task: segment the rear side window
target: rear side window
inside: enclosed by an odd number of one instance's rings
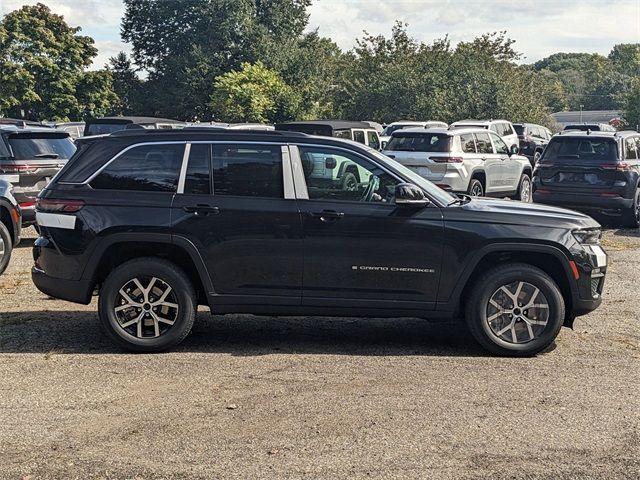
[[[639,158],[638,153],[637,147],[638,145],[635,138],[629,138],[625,141],[626,155],[626,159],[631,160],[635,160]]]
[[[615,162],[617,159],[617,148],[616,143],[613,139],[605,138],[586,138],[554,137],[547,146],[543,155],[543,159],[552,159],[556,162],[569,161],[575,160],[586,161],[594,160],[599,161],[611,161]]]
[[[460,134],[460,141],[462,152],[467,153],[476,153],[476,147],[473,134]]]
[[[405,151],[428,152],[449,152],[451,149],[451,137],[443,134],[429,133],[405,133],[399,132],[393,135],[386,148],[389,151]]]
[[[237,196],[283,198],[284,192],[281,147],[277,145],[256,145],[218,144],[214,147],[213,161],[214,173],[214,196]]]
[[[189,159],[185,179],[184,194],[204,195],[211,194],[211,144],[192,144],[190,150]]]
[[[13,153],[13,157],[17,160],[44,159],[69,159],[75,153],[76,149],[68,134],[64,133],[54,134],[27,133],[25,134],[14,134],[7,137]]]
[[[176,192],[185,145],[181,144],[155,144],[135,147],[125,152],[114,160],[90,182],[91,187],[97,189],[166,192]]]
[[[364,131],[356,130],[354,130],[353,133],[353,137],[354,141],[364,144],[365,142],[365,135]]]
[[[493,149],[490,138],[488,133],[478,133],[474,134],[476,138],[477,150],[478,153],[489,154],[493,154]]]

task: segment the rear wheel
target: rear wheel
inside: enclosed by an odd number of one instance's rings
[[[184,272],[171,262],[151,257],[132,260],[121,265],[112,271],[105,281],[100,290],[98,310],[101,323],[108,336],[122,347],[130,351],[145,352],[155,352],[168,349],[182,342],[189,333],[193,325],[197,308],[196,294],[190,281]]]
[[[484,188],[481,181],[476,178],[475,178],[471,180],[471,181],[468,188],[468,194],[473,197],[483,197],[484,195]]]
[[[623,222],[625,226],[632,228],[638,228],[640,225],[640,187],[636,189],[633,206],[627,210],[623,214]]]
[[[520,181],[518,188],[517,194],[512,199],[523,201],[521,202],[530,203],[532,200],[532,185],[531,178],[527,174],[523,174]]]
[[[9,263],[11,257],[12,249],[12,240],[10,232],[4,224],[0,222],[0,274],[2,274],[6,269]]]
[[[349,172],[346,172],[343,178],[342,186],[342,190],[345,191],[357,191],[358,187],[358,182],[356,177],[353,173]]]
[[[557,336],[564,321],[565,313],[565,303],[558,286],[544,271],[530,265],[513,263],[500,266],[489,271],[476,282],[467,304],[466,313],[466,320],[475,339],[486,349],[496,354],[508,356],[529,356],[534,355],[550,346]]]

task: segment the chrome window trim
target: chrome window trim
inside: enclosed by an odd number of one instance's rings
[[[191,143],[187,143],[185,146],[181,168],[179,176],[177,189],[175,194],[183,194],[184,190],[186,174],[189,160],[191,148]]]
[[[165,141],[163,142],[143,142],[130,145],[119,152],[114,156],[95,172],[86,180],[83,182],[75,183],[77,182],[66,182],[66,184],[87,185],[92,181],[115,160],[130,150],[137,147],[151,145],[185,145],[189,142],[185,141]]]
[[[282,169],[284,192],[284,199],[292,200],[296,200],[296,194],[293,175],[292,169],[291,160],[290,150],[288,145],[281,145],[282,165]]]
[[[297,199],[305,200],[309,200],[309,197],[301,159],[298,145],[290,145],[291,159],[295,195]]]

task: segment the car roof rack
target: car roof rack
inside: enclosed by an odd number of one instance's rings
[[[110,134],[113,137],[121,137],[145,135],[178,135],[183,132],[203,133],[214,134],[225,134],[239,136],[245,135],[268,136],[303,137],[310,136],[302,132],[288,131],[260,130],[242,129],[230,129],[211,126],[209,127],[187,127],[180,129],[137,129],[119,130]]]

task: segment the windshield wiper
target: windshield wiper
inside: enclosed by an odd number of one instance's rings
[[[59,154],[53,153],[40,153],[42,154],[37,154],[33,156],[36,158],[40,158],[57,159],[59,158]]]

